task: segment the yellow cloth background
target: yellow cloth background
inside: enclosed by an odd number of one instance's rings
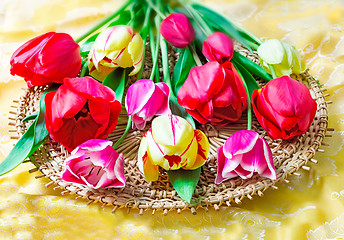
[[[310,172],[300,170],[301,177],[291,176],[289,185],[280,184],[278,190],[267,190],[263,198],[256,197],[251,201],[247,199],[239,207],[221,208],[219,212],[199,210],[196,216],[185,210],[179,215],[173,212],[164,217],[160,211],[152,216],[150,211],[139,217],[137,210],[132,210],[128,215],[125,209],[120,209],[113,215],[110,207],[101,208],[99,204],[86,205],[86,200],[75,200],[75,196],[60,196],[61,191],[45,187],[49,180],[34,178],[39,173],[29,174],[28,170],[34,167],[29,163],[23,164],[12,172],[0,178],[0,239],[159,239],[324,239],[344,239],[344,180],[343,162],[344,116],[344,6],[341,0],[290,0],[286,1],[264,0],[209,0],[205,2],[228,15],[261,39],[276,38],[281,39],[297,47],[311,71],[312,75],[320,80],[331,94],[327,99],[334,102],[329,107],[330,120],[329,126],[336,129],[332,138],[324,139],[330,146],[322,147],[326,153],[317,153],[315,157],[320,163],[311,166]],[[77,37],[116,8],[122,1],[114,0],[1,0],[0,7],[0,161],[8,154],[15,141],[10,139],[8,119],[12,99],[17,99],[24,91],[20,89],[26,86],[23,79],[9,75],[9,60],[13,51],[28,39],[48,31],[66,32]]]

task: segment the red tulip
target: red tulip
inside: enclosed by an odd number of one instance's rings
[[[203,55],[210,61],[216,61],[222,64],[232,59],[234,51],[234,45],[232,39],[227,35],[221,32],[215,32],[208,37],[206,41],[203,42],[203,46],[202,51]]]
[[[316,113],[317,108],[317,104],[311,96],[308,88],[304,84],[286,76],[285,76],[271,80],[263,89],[253,91],[253,109],[258,120],[261,125],[268,133],[272,139],[287,139],[304,134],[310,126]]]
[[[68,151],[71,151],[79,145],[91,139],[104,139],[115,129],[121,108],[120,102],[116,100],[115,93],[109,88],[103,85],[90,77],[85,77],[81,78],[66,78],[63,83],[56,92],[48,93],[45,98],[46,109],[45,120],[46,126],[51,138],[65,146]]]
[[[190,42],[194,40],[195,36],[195,32],[193,27],[191,23],[188,18],[184,15],[180,13],[172,13],[162,21],[160,28],[160,32],[165,39],[173,46],[179,48],[185,48]]]
[[[65,77],[76,77],[79,73],[81,66],[80,46],[73,40],[71,36],[65,33],[60,33],[50,32],[30,40],[17,49],[13,54],[10,61],[11,67],[11,74],[23,77],[27,83],[28,87],[45,85],[53,83],[62,83]]]
[[[209,122],[215,125],[225,125],[231,122],[237,121],[241,117],[242,113],[246,108],[246,92],[240,76],[232,64],[229,61],[226,68],[222,67],[218,62],[213,61],[205,64],[205,65],[192,68],[189,75],[184,84],[180,89],[177,95],[178,103],[186,109],[190,115],[202,124]]]

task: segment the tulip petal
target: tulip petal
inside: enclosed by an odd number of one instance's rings
[[[195,137],[197,141],[197,156],[195,161],[191,167],[188,169],[196,169],[202,166],[206,161],[209,155],[210,150],[208,138],[206,136],[203,132],[199,130],[195,130]]]
[[[129,75],[130,76],[132,76],[138,73],[142,66],[143,62],[143,57],[145,46],[144,48],[144,43],[140,35],[139,34],[135,34],[132,40],[129,44],[128,47],[128,51],[131,57],[133,63],[134,69]]]
[[[90,77],[85,77],[81,78],[67,78],[63,81],[68,87],[68,88],[82,96],[86,98],[91,99],[95,98],[100,102],[104,101],[108,102],[112,102],[116,101],[116,96],[114,91],[108,87],[103,85],[97,81]]]
[[[104,51],[111,51],[114,49],[118,50],[127,47],[130,42],[132,38],[133,33],[130,27],[122,25],[118,25],[106,29],[101,32],[96,39],[93,47],[96,49],[101,49]]]
[[[261,176],[266,177],[270,179],[275,180],[277,179],[276,172],[273,161],[272,153],[270,148],[267,143],[264,139],[259,139],[262,141],[263,145],[264,159],[267,165],[267,166],[263,172],[261,171],[264,169],[258,169],[257,171]],[[258,163],[258,167],[259,166],[262,164]]]
[[[148,142],[146,137],[142,137],[138,152],[138,160],[137,164],[139,169],[141,172],[145,177],[147,181],[154,181],[158,180],[159,174],[159,166],[153,164],[149,153],[148,152]]]
[[[257,51],[260,58],[265,62],[269,64],[278,64],[282,62],[284,55],[284,50],[283,46],[279,40],[275,39],[271,39],[264,42],[258,47]]]
[[[252,177],[254,173],[254,171],[248,171],[242,168],[241,165],[237,165],[239,166],[233,171],[236,173],[243,179],[248,179]],[[226,176],[227,178],[229,177],[227,176]]]
[[[180,146],[178,145],[184,146],[191,142],[194,136],[194,131],[190,123],[186,120],[178,116],[172,115],[161,115],[153,120],[152,125],[152,134],[154,139],[157,144],[168,146]]]
[[[160,89],[162,92],[164,96],[167,96],[167,99],[166,97],[163,100],[160,108],[157,112],[156,115],[164,115],[171,114],[170,106],[169,104],[170,94],[170,90],[166,83],[160,82],[158,83],[156,83],[156,87]]]
[[[151,80],[145,79],[143,79],[136,82],[129,87],[127,93],[125,101],[125,105],[128,115],[131,115],[136,113],[142,109],[145,104],[146,104],[153,94],[155,89],[154,82]]]
[[[248,152],[252,150],[256,143],[259,137],[258,133],[248,130],[240,130],[231,135],[231,137],[225,142],[223,152],[224,150],[224,153],[227,158],[231,158],[233,156],[243,154]]]

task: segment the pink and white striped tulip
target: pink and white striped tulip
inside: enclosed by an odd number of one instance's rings
[[[248,130],[242,130],[235,133],[229,137],[223,146],[219,147],[218,152],[218,169],[215,184],[218,184],[224,181],[238,176],[244,179],[248,179],[252,177],[254,173],[258,173],[260,176],[275,180],[276,178],[276,171],[273,162],[272,152],[267,143],[263,138],[261,138],[257,132]]]
[[[112,142],[107,140],[91,139],[78,146],[72,151],[71,156],[66,159],[65,164],[65,169],[60,178],[65,181],[82,184],[94,189],[104,188],[102,187],[111,188],[119,188],[124,187],[126,183],[124,175],[124,159],[122,154],[118,154],[112,147]]]
[[[205,162],[209,154],[209,143],[207,138],[203,132],[199,130],[194,130],[189,122],[179,116],[171,115],[164,115],[154,118],[152,126],[142,139],[138,152],[138,165],[139,169],[148,181],[156,181],[159,176],[159,166],[167,170],[176,170],[181,168],[188,170],[196,169],[202,166]]]
[[[129,75],[130,76],[137,74],[141,68],[143,62],[144,44],[140,34],[134,32],[131,27],[123,25],[119,25],[105,29],[99,35],[95,41],[89,54],[89,68],[91,76],[102,82],[106,76],[115,69],[119,67],[126,68],[135,67]]]
[[[171,114],[169,103],[170,97],[170,90],[166,83],[160,82],[155,84],[152,80],[147,79],[143,79],[136,82],[129,87],[126,97],[125,101],[125,105],[128,115],[130,115],[132,120],[133,126],[141,130],[145,128],[146,122],[151,121],[155,115],[160,115]]]

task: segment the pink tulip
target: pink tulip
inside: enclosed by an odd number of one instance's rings
[[[258,173],[260,176],[276,180],[276,171],[273,162],[272,153],[266,141],[259,136],[257,132],[248,130],[242,130],[234,133],[232,136],[228,138],[224,145],[218,149],[218,169],[215,184],[218,184],[226,180],[239,176],[243,179],[247,179],[252,177],[254,173]]]
[[[258,121],[267,132],[272,139],[289,139],[304,134],[310,126],[316,113],[317,107],[317,103],[312,97],[308,88],[304,84],[293,79],[287,76],[283,76],[272,80],[267,83],[266,86],[261,89],[254,91],[252,97],[253,109]]]
[[[119,188],[124,187],[126,183],[124,175],[124,159],[122,154],[119,154],[111,147],[113,143],[107,140],[92,139],[80,145],[72,151],[71,156],[66,159],[65,164],[66,168],[62,174],[61,179],[65,181],[82,184],[94,189],[97,189],[105,187],[110,188]]]
[[[154,84],[153,80],[143,79],[136,82],[129,87],[126,97],[125,102],[125,106],[127,110],[128,115],[132,117],[133,126],[141,130],[145,128],[146,122],[150,121],[155,115],[159,115],[172,114],[169,106],[170,94],[170,90],[168,86],[164,83],[158,83]]]
[[[195,32],[193,27],[191,23],[188,18],[184,15],[180,13],[172,13],[162,21],[160,28],[160,32],[165,39],[173,46],[179,48],[185,48],[188,44],[194,40],[195,36]]]
[[[231,60],[233,56],[234,49],[234,45],[232,39],[227,35],[221,32],[215,32],[208,37],[206,41],[204,41],[202,51],[204,56],[210,61],[216,61],[221,64]]]

